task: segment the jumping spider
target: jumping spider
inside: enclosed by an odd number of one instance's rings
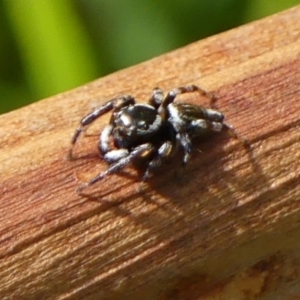
[[[99,117],[108,112],[112,111],[111,117],[109,123],[105,126],[100,135],[98,147],[100,153],[103,158],[109,165],[107,170],[99,174],[86,183],[79,186],[78,192],[102,179],[107,175],[117,172],[136,160],[142,159],[147,161],[148,165],[142,179],[143,181],[150,177],[155,169],[161,166],[164,160],[174,153],[181,147],[184,153],[183,162],[185,164],[189,161],[192,149],[191,139],[197,137],[205,135],[211,132],[220,132],[224,129],[228,130],[235,135],[234,131],[230,126],[223,122],[224,116],[222,113],[214,109],[186,103],[175,103],[174,100],[180,94],[195,92],[199,92],[211,100],[211,108],[215,99],[213,95],[194,85],[179,87],[172,90],[165,96],[161,89],[155,88],[147,104],[137,104],[135,100],[132,96],[126,95],[112,99],[85,116],[81,121],[73,136],[68,156],[71,160],[73,148],[81,133],[92,123]],[[116,149],[111,150],[109,142],[111,135]]]

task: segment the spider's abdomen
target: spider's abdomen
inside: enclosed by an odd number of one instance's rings
[[[172,103],[168,105],[168,120],[172,125],[176,132],[180,133],[185,132],[191,135],[191,137],[196,136],[206,135],[212,131],[221,131],[223,126],[224,115],[218,111],[213,109],[203,107],[191,104],[181,103]]]

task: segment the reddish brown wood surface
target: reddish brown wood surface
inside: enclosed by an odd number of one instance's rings
[[[300,6],[285,12],[203,40],[149,61],[100,79],[74,90],[39,102],[0,117],[0,299],[218,299],[275,299],[274,295],[282,295],[286,299],[295,299],[300,296],[300,178],[300,113]],[[250,142],[252,151],[247,151],[239,142],[223,134],[196,145],[191,162],[183,171],[180,167],[180,154],[173,163],[167,165],[138,192],[139,178],[135,170],[129,168],[120,175],[109,176],[89,191],[95,198],[91,199],[78,196],[75,191],[80,181],[86,181],[107,167],[97,155],[97,135],[81,138],[74,152],[79,158],[72,162],[65,160],[71,137],[81,117],[98,105],[117,95],[130,94],[145,102],[155,86],[167,89],[193,83],[213,92],[218,96],[217,105],[239,134]],[[207,100],[194,93],[183,100],[204,105]],[[108,116],[102,118],[88,132],[97,133],[108,120]]]

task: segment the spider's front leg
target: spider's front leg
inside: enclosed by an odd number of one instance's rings
[[[150,143],[146,143],[136,147],[130,152],[129,152],[125,149],[120,149],[113,152],[115,154],[111,156],[111,161],[117,160],[115,155],[120,155],[120,159],[114,163],[109,166],[107,170],[99,174],[88,182],[81,185],[78,187],[77,192],[81,195],[83,190],[89,186],[90,186],[101,180],[108,175],[118,172],[129,164],[135,159],[139,157],[143,157],[146,158],[146,157],[151,155],[155,151],[155,147]],[[108,156],[110,152],[109,151],[106,155],[106,160],[109,161]],[[118,151],[120,152],[115,152]]]
[[[152,94],[148,102],[150,105],[156,108],[158,108],[160,106],[164,99],[164,95],[163,90],[157,87],[153,89]]]
[[[99,117],[103,115],[111,110],[117,110],[121,109],[121,108],[131,104],[134,104],[135,102],[134,98],[131,96],[124,96],[116,98],[115,98],[107,102],[103,105],[99,107],[98,107],[93,111],[84,117],[82,119],[72,138],[71,142],[71,146],[69,150],[68,157],[69,160],[73,158],[72,154],[74,146],[78,139],[78,138],[83,131]]]

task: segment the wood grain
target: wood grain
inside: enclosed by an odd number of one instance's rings
[[[1,116],[0,150],[0,299],[234,299],[276,299],[297,299],[300,295],[300,153],[299,149],[300,131],[300,5],[290,10],[198,42],[138,65],[97,80],[86,85]],[[117,95],[132,94],[141,102],[147,101],[152,89],[157,86],[166,89],[193,83],[218,95],[217,107],[225,114],[227,122],[234,126],[238,134],[250,142],[251,150],[247,151],[240,143],[224,134],[217,135],[204,142],[196,142],[192,161],[183,171],[180,166],[180,155],[167,165],[140,190],[139,173],[128,167],[122,174],[110,176],[89,190],[91,198],[78,196],[75,191],[80,182],[88,180],[107,166],[97,155],[97,135],[109,116],[102,117],[89,131],[90,135],[80,139],[75,149],[76,161],[66,161],[71,137],[81,117],[100,104]],[[195,93],[181,100],[205,105],[208,101]]]

